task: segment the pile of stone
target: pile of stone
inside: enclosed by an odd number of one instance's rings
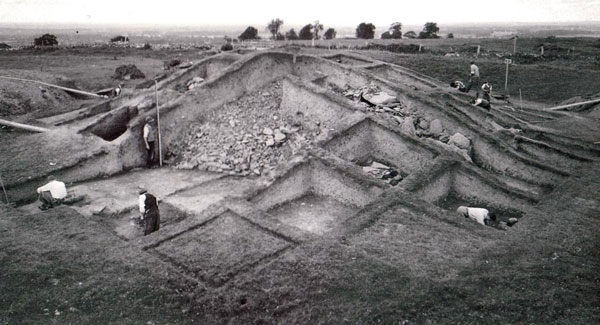
[[[282,89],[280,82],[274,82],[262,89],[246,95],[234,102],[226,104],[218,109],[203,123],[189,125],[189,130],[180,143],[176,144],[173,150],[178,162],[175,168],[188,169],[197,169],[241,175],[260,175],[273,169],[279,164],[288,161],[296,153],[311,146],[314,138],[321,133],[321,127],[319,123],[313,122],[301,115],[290,117],[283,117],[279,106],[281,101]]]
[[[397,185],[399,182],[403,180],[404,176],[399,173],[398,171],[391,167],[381,163],[375,161],[369,166],[363,166],[362,168],[364,173],[365,173],[372,177],[386,181],[393,186]]]

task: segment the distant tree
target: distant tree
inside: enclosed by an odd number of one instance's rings
[[[238,38],[243,41],[246,40],[259,39],[258,34],[258,30],[255,28],[251,26],[249,26]]]
[[[313,31],[313,25],[311,24],[307,24],[300,30],[298,35],[299,39],[304,40],[310,40],[313,38],[313,34],[312,29]]]
[[[405,33],[404,32],[404,37],[407,38],[412,39],[417,38],[417,34],[413,31],[409,31]]]
[[[285,36],[281,33],[277,33],[277,36],[276,34],[275,40],[285,40]]]
[[[129,38],[125,36],[119,35],[120,36],[116,36],[110,39],[110,42],[129,42]]]
[[[399,22],[395,22],[390,25],[390,26],[389,30],[381,34],[381,38],[384,39],[400,39],[402,38],[402,34],[401,30],[402,24]]]
[[[319,39],[319,32],[322,31],[323,31],[324,27],[322,24],[320,24],[318,20],[317,20],[313,26],[314,36],[315,39]]]
[[[39,46],[51,46],[58,45],[58,42],[55,35],[49,34],[44,34],[40,37],[34,39],[34,45]]]
[[[151,49],[152,47],[150,43],[148,42],[146,42],[143,47],[142,49],[147,50]]]
[[[448,39],[453,39],[454,37],[453,33],[448,33],[447,36]]]
[[[286,32],[285,37],[288,40],[297,40],[299,38],[295,30],[293,28]]]
[[[328,40],[333,39],[335,38],[337,33],[336,32],[334,28],[328,28],[325,32],[323,36],[324,36],[324,38]]]
[[[392,23],[389,30],[390,30],[390,32],[391,38],[396,39],[400,39],[402,38],[402,34],[401,30],[402,24],[399,22],[395,22],[393,23]]]
[[[437,27],[437,23],[431,22],[427,22],[424,26],[424,27],[423,31],[419,33],[419,38],[424,39],[433,39],[438,38],[440,37],[436,34],[439,32],[439,27]]]
[[[272,20],[271,21],[267,27],[268,31],[272,34],[272,39],[277,40],[277,37],[279,33],[279,30],[281,26],[284,23],[282,19],[277,18]]]
[[[363,22],[357,26],[356,31],[356,36],[357,38],[366,39],[374,39],[375,27],[372,23],[367,24]]]

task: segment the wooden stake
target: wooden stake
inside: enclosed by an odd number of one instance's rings
[[[477,51],[476,56],[477,58],[480,54],[480,45],[477,46]]]
[[[2,180],[1,175],[0,176],[0,183],[2,187],[4,194],[6,202],[6,204],[9,204],[9,200],[7,194],[7,193]]]
[[[504,61],[506,62],[506,68],[505,85],[505,96],[509,95],[508,94],[507,91],[508,79],[509,63],[509,61],[508,60]]]
[[[155,78],[155,90],[156,110],[157,122],[158,140],[159,160],[159,166],[163,167],[162,166],[162,150],[160,121],[160,117],[158,99],[158,90],[157,81]]]
[[[522,99],[521,88],[519,88],[519,94],[520,102],[520,106],[521,110],[523,110]]]

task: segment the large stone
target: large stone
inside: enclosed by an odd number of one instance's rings
[[[461,149],[469,150],[470,146],[471,146],[470,141],[470,140],[463,135],[459,133],[455,133],[454,135],[450,136],[448,143],[448,144],[453,145]]]
[[[273,130],[270,128],[264,128],[263,130],[263,134],[268,135],[273,135]]]
[[[274,145],[275,143],[275,139],[274,141],[273,137],[268,137],[265,143],[266,145],[270,147]]]
[[[414,119],[410,116],[408,116],[402,121],[401,128],[403,131],[409,134],[414,135],[416,131],[415,127],[414,126]]]
[[[443,128],[442,122],[438,119],[433,119],[435,120],[431,121],[429,128],[430,133],[434,136],[437,137],[441,135],[442,135],[444,129]]]
[[[397,98],[388,94],[384,92],[380,92],[379,94],[371,96],[370,98],[367,98],[370,102],[376,105],[384,105],[390,103],[396,102]]]
[[[274,140],[277,142],[282,142],[286,139],[286,135],[283,133],[278,129],[276,129],[274,133]]]

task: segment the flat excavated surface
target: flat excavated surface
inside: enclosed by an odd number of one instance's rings
[[[238,273],[255,265],[290,246],[289,242],[282,238],[277,236],[231,212],[226,212],[200,227],[182,234],[162,243],[157,247],[153,249],[161,258],[175,264],[194,276],[215,286],[221,285],[233,277]]]
[[[267,211],[277,219],[284,223],[318,235],[322,235],[330,231],[357,212],[359,208],[344,204],[330,197],[316,196],[312,194],[307,195]]]

